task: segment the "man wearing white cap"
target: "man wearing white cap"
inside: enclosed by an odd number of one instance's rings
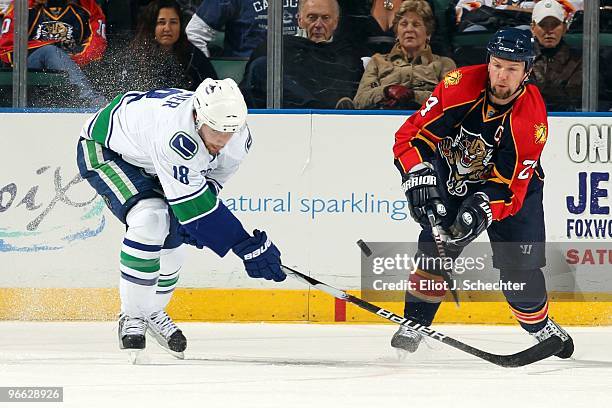
[[[555,0],[542,0],[537,3],[533,10],[531,27],[533,35],[537,41],[536,47],[536,57],[532,74],[532,78],[541,91],[549,111],[554,110],[558,111],[579,110],[581,106],[582,74],[582,59],[579,53],[569,47],[563,39],[568,27],[567,16],[563,6]]]

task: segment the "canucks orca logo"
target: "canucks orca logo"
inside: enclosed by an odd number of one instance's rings
[[[170,147],[184,159],[189,160],[194,157],[198,151],[198,145],[187,133],[183,132],[178,132],[170,139]]]
[[[441,141],[439,145],[440,152],[446,160],[450,170],[447,186],[449,193],[458,196],[464,196],[467,192],[467,183],[475,183],[484,181],[494,165],[489,162],[493,153],[493,146],[488,144],[481,135],[470,132],[461,127],[460,132],[454,140],[448,137]]]

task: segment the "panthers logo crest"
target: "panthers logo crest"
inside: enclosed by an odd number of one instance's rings
[[[458,85],[462,77],[462,73],[458,70],[454,70],[452,71],[451,71],[445,76],[443,80],[445,88],[447,88],[450,86]]]
[[[49,21],[38,25],[34,38],[37,40],[48,41],[46,40],[56,41],[67,47],[71,47],[75,44],[74,31],[73,27],[70,25],[60,21]]]
[[[544,144],[547,140],[547,130],[546,126],[542,123],[540,124],[534,125],[535,131],[535,142],[538,144]]]
[[[461,127],[460,132],[454,140],[448,137],[440,142],[439,147],[441,154],[445,158],[450,170],[447,185],[448,193],[458,196],[464,196],[467,192],[467,183],[476,183],[481,182],[488,178],[493,166],[490,162],[493,152],[493,146],[488,144],[481,135],[470,132]]]

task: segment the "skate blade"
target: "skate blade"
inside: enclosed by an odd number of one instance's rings
[[[184,352],[176,352],[166,348],[162,347],[165,351],[174,357],[181,360],[184,360]]]
[[[140,352],[142,350],[136,350],[132,349],[130,350],[126,350],[128,357],[128,362],[130,362],[130,364],[135,365],[139,362],[139,358]]]
[[[407,357],[410,353],[405,350],[398,348],[394,348],[395,350],[397,360],[401,362],[401,361],[405,361]]]
[[[156,343],[166,352],[176,358],[182,360],[184,359],[184,352],[177,352],[172,350],[166,345],[159,342]]]

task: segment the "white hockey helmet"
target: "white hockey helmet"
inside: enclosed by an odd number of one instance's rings
[[[221,80],[215,80],[207,78],[199,85],[194,94],[194,107],[196,114],[195,124],[198,131],[204,123],[214,130],[224,132],[236,132],[243,127],[246,121],[247,111],[247,107],[243,97],[236,83],[233,79],[229,78]]]

